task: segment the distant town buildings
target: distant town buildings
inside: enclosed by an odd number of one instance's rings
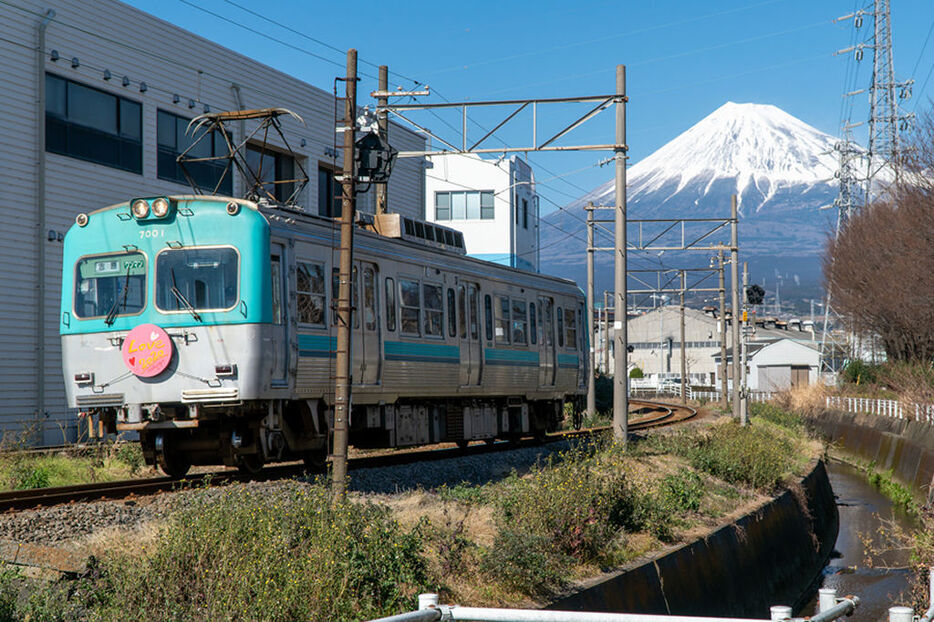
[[[530,271],[539,271],[539,204],[533,171],[528,164],[517,156],[495,159],[485,159],[475,155],[450,154],[429,157],[425,178],[426,220],[450,226],[463,232],[468,255],[497,263]]]

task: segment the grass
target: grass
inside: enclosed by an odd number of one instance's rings
[[[6,619],[341,620],[378,618],[412,609],[418,592],[440,592],[442,602],[465,602],[479,606],[517,606],[539,604],[578,579],[617,567],[659,547],[704,533],[729,516],[762,501],[799,463],[788,455],[809,453],[788,415],[769,411],[756,416],[748,429],[726,422],[672,434],[654,434],[625,450],[610,439],[578,444],[526,470],[480,486],[461,484],[391,496],[365,496],[332,507],[325,483],[294,483],[260,495],[243,486],[192,492],[192,499],[165,522],[131,536],[114,536],[81,580],[22,591],[22,577],[0,569],[0,620]]]
[[[52,453],[46,454],[14,450],[0,452],[0,490],[16,490],[70,485],[130,478],[139,474],[144,465],[141,451],[137,443],[108,443],[86,449],[80,453]]]

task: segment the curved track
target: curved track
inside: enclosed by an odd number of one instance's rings
[[[167,491],[241,481],[265,481],[303,475],[309,471],[301,464],[280,464],[267,467],[256,475],[245,475],[231,469],[178,479],[163,477],[4,492],[0,493],[0,512],[6,512],[78,502],[106,499],[121,499]],[[446,459],[460,456],[507,451],[519,445],[536,443],[534,439],[526,438],[516,442],[499,442],[491,444],[476,444],[467,448],[447,446],[382,452],[350,459],[347,467],[351,470]],[[696,416],[696,410],[686,406],[630,399],[631,410],[628,428],[630,432],[675,424]],[[548,435],[544,442],[555,442],[569,438],[581,438],[609,430],[610,425],[586,429],[560,432]]]

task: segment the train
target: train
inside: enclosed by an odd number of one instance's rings
[[[137,198],[77,216],[64,239],[60,328],[64,379],[69,407],[100,421],[107,433],[137,432],[146,462],[177,478],[195,465],[224,464],[252,473],[276,461],[299,460],[318,468],[327,462],[333,422],[339,222],[292,207],[211,195],[169,195]],[[350,443],[358,448],[396,447],[542,436],[562,424],[566,404],[578,404],[586,386],[588,351],[583,293],[574,282],[467,257],[461,231],[397,214],[360,214],[355,225],[353,254]]]

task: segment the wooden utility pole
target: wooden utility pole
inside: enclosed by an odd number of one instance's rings
[[[743,262],[742,289],[741,293],[743,310],[742,314],[741,359],[742,386],[741,391],[741,421],[745,422],[748,421],[748,389],[747,366],[747,328],[746,293],[748,286],[748,267],[747,262]]]
[[[741,425],[746,426],[746,421],[741,412],[740,395],[741,376],[740,371],[740,315],[738,261],[738,216],[737,197],[734,193],[731,197],[731,268],[732,290],[732,321],[733,371],[732,376],[733,380],[732,411],[733,416],[740,420]]]
[[[727,332],[725,308],[725,269],[723,251],[722,249],[718,251],[719,285],[719,310],[721,358],[720,370],[721,390],[721,407],[725,411],[728,406],[727,352]]]
[[[587,318],[587,325],[589,344],[589,354],[588,377],[586,409],[587,414],[592,417],[595,413],[595,341],[594,318],[594,220],[593,212],[594,206],[591,201],[585,208],[587,212],[587,288],[586,292]]]
[[[680,387],[682,404],[686,404],[687,400],[686,387],[686,355],[685,332],[685,300],[686,278],[685,271],[680,269],[680,344],[681,366],[680,372],[681,376],[681,380]]]
[[[628,440],[628,377],[627,290],[626,191],[626,98],[625,65],[616,65],[616,130],[614,151],[615,165],[615,261],[614,280],[615,284],[614,307],[614,370],[613,425],[614,437],[625,446]]]
[[[609,317],[608,292],[604,289],[603,329],[603,372],[605,375],[609,375],[609,355],[610,349],[609,326]]]
[[[337,307],[337,330],[332,468],[332,499],[336,502],[343,499],[346,493],[347,455],[351,401],[352,295],[353,240],[355,213],[355,182],[354,178],[357,70],[357,49],[349,49],[347,56],[347,64],[345,81],[343,166],[342,175],[342,212],[340,222],[339,271],[339,283]]]
[[[384,181],[375,183],[376,189],[376,214],[385,214],[387,211],[387,182]],[[388,142],[388,132],[389,128],[388,117],[388,113],[384,108],[380,108],[377,115],[378,121],[378,134],[381,139]],[[381,94],[385,94],[388,90],[388,66],[384,65],[380,65],[378,71],[378,89]],[[378,106],[383,107],[388,105],[388,97],[384,96],[377,97]]]

